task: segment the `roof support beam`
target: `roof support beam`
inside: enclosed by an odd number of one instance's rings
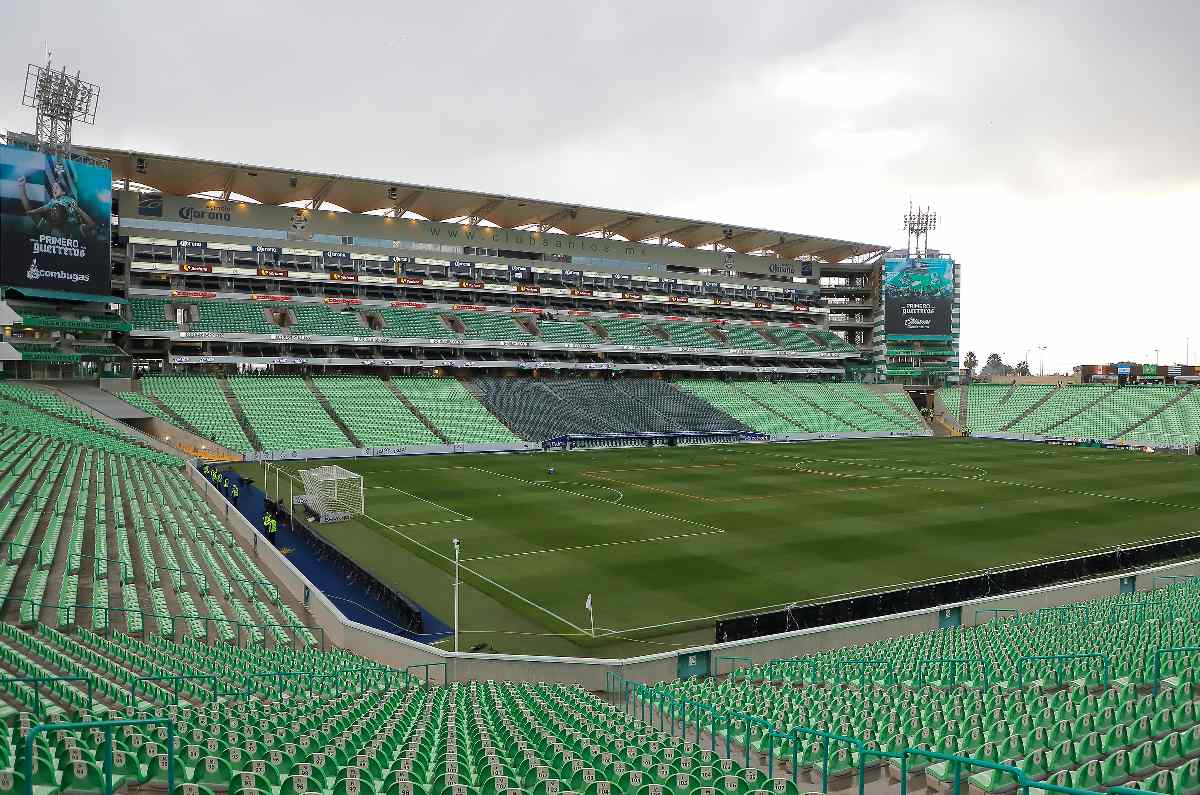
[[[546,233],[554,224],[554,222],[563,218],[575,218],[578,212],[576,208],[563,208],[559,210],[533,222],[539,233]]]
[[[410,209],[423,192],[421,189],[416,189],[403,196],[394,200],[392,208],[388,213],[394,218],[400,218],[404,213]]]
[[[483,218],[486,213],[494,209],[503,203],[504,199],[493,199],[477,207],[466,215],[469,224],[476,227]]]
[[[309,204],[309,209],[313,211],[318,210],[330,192],[333,186],[337,181],[336,177],[326,181],[312,198]]]
[[[226,202],[228,201],[234,185],[237,173],[237,169],[230,169],[227,175],[221,191],[221,201]]]
[[[604,239],[611,239],[615,234],[619,234],[621,230],[642,219],[640,216],[630,216],[600,228],[601,236]]]

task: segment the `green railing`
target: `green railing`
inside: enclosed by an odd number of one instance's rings
[[[1062,663],[1069,660],[1084,659],[1097,659],[1103,661],[1103,686],[1106,690],[1110,686],[1112,670],[1111,658],[1107,654],[1097,653],[1074,653],[1076,654],[1022,656],[1017,659],[1016,666],[1017,684],[1019,689],[1024,689],[1024,669],[1026,664],[1032,662],[1056,662],[1055,670],[1056,676],[1061,679],[1062,673]]]
[[[1000,608],[981,608],[974,611],[973,625],[980,625],[979,618],[983,614],[991,617],[987,621],[997,620],[1003,615],[1012,615],[1019,624],[1021,617],[1021,610],[1013,608],[1008,609]]]
[[[981,657],[942,657],[916,660],[916,670],[915,683],[918,688],[923,686],[927,682],[926,673],[927,669],[936,665],[944,665],[949,666],[949,678],[956,683],[959,666],[977,664],[981,665],[985,688],[990,681],[991,677],[991,661]]]
[[[175,705],[179,703],[180,699],[181,684],[186,681],[210,681],[212,684],[211,693],[213,701],[225,695],[240,695],[240,691],[221,691],[219,686],[221,678],[215,675],[165,675],[163,676],[140,676],[135,679],[130,690],[129,707],[137,709],[137,691],[141,682],[169,682],[173,684],[173,693]],[[143,686],[142,690],[148,690]]]
[[[13,683],[34,683],[34,714],[40,718],[44,717],[41,705],[41,683],[58,681],[69,682],[81,681],[86,683],[87,707],[89,714],[93,711],[94,706],[93,689],[93,676],[87,676],[77,675],[75,676],[41,676],[19,677],[6,677],[0,680],[0,687]]]
[[[23,771],[26,795],[34,795],[34,785],[32,779],[32,768],[34,756],[34,741],[39,734],[60,731],[74,731],[94,729],[102,729],[105,737],[103,771],[105,783],[104,795],[112,795],[113,758],[112,753],[112,729],[124,726],[143,726],[156,725],[165,726],[167,731],[167,794],[174,795],[175,727],[174,721],[166,718],[146,718],[67,723],[37,724],[29,727],[25,740],[25,754],[23,762]]]
[[[327,650],[325,629],[321,626],[309,627],[302,624],[288,624],[265,622],[243,622],[216,616],[189,616],[136,609],[119,606],[80,604],[62,604],[13,596],[0,598],[0,604],[6,605],[10,602],[36,607],[39,613],[43,609],[69,609],[77,611],[91,610],[99,612],[105,617],[104,626],[99,633],[102,637],[108,637],[112,630],[109,613],[136,614],[144,618],[149,617],[169,620],[172,641],[177,636],[176,621],[199,621],[205,625],[205,642],[208,643],[209,624],[229,624],[238,628],[236,636],[236,644],[240,649],[242,629],[275,627],[293,630],[295,642],[299,641],[301,630],[307,630],[319,636],[321,652]],[[31,622],[35,627],[43,623],[35,618]]]
[[[404,669],[405,673],[411,676],[410,672],[415,669],[422,669],[424,672],[424,681],[427,686],[430,680],[430,671],[431,669],[440,667],[443,672],[443,685],[448,684],[448,668],[446,662],[435,662],[433,663],[421,663],[409,665]]]
[[[744,656],[717,656],[714,661],[714,676],[721,676],[721,663],[725,661],[730,663],[730,668],[728,674],[732,677],[739,667],[753,667],[753,658]],[[739,666],[739,663],[744,663],[744,665]]]
[[[1162,661],[1164,656],[1172,656],[1176,654],[1194,652],[1200,651],[1200,646],[1174,646],[1176,647],[1159,648],[1154,651],[1154,675],[1152,685],[1154,697],[1159,694],[1162,677]]]
[[[666,731],[664,711],[674,711],[680,707],[693,706],[710,717],[710,733],[715,740],[715,725],[722,715],[725,720],[725,758],[732,758],[734,733],[740,733],[744,754],[744,766],[750,767],[753,744],[752,727],[762,728],[760,750],[765,746],[768,770],[774,771],[776,746],[790,748],[792,782],[799,790],[801,769],[816,765],[800,765],[800,743],[807,738],[821,744],[820,775],[820,792],[828,793],[832,756],[835,744],[842,745],[838,751],[848,753],[853,764],[848,766],[857,776],[858,795],[865,795],[867,759],[874,757],[880,761],[895,760],[899,770],[900,795],[907,795],[911,758],[946,762],[953,765],[949,787],[952,795],[964,795],[964,771],[990,769],[1005,772],[1013,777],[1014,788],[1027,795],[1031,790],[1068,795],[1087,795],[1091,791],[1056,784],[1027,777],[1022,770],[1014,766],[965,756],[909,747],[896,751],[888,751],[873,747],[862,739],[806,727],[797,727],[781,732],[763,718],[734,710],[722,711],[714,706],[687,699],[677,699],[660,689],[625,680],[626,685],[633,685],[641,702],[640,721],[653,726],[654,712],[658,712],[659,729]],[[1127,787],[1109,787],[1106,791],[1118,795],[1166,795]],[[683,710],[684,720],[679,722],[681,737],[686,733],[686,709]],[[743,725],[738,732],[733,731],[735,720]],[[696,727],[696,738],[700,737],[700,728]],[[671,730],[673,735],[676,723],[672,721]]]

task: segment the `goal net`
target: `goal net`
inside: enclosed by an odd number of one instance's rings
[[[345,521],[356,515],[364,514],[364,493],[362,476],[336,465],[326,465],[298,472],[304,487],[304,493],[294,499],[317,515],[319,521],[323,523]]]

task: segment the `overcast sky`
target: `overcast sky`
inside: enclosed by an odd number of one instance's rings
[[[963,262],[963,349],[1021,359],[1028,349],[1045,344],[1046,370],[1121,359],[1180,362],[1192,334],[1192,361],[1200,361],[1200,327],[1192,322],[1200,292],[1192,234],[1200,212],[1200,2],[849,2],[563,2],[451,3],[252,1],[62,3],[5,3],[0,31],[0,129],[31,130],[32,114],[19,107],[25,64],[42,59],[48,42],[56,58],[103,86],[98,124],[75,133],[81,143],[508,193],[897,245],[905,241],[899,222],[909,200],[934,206],[942,220],[930,242]]]

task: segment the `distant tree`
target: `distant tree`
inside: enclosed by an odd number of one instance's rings
[[[968,351],[963,362],[963,367],[968,370],[972,374],[974,374],[979,362],[977,357],[974,351]]]
[[[987,377],[1013,375],[1014,369],[1004,363],[1001,355],[997,353],[990,353],[981,371],[981,375]]]
[[[1028,361],[1021,361],[1014,367],[1014,374],[1020,376],[1027,376],[1031,375],[1030,369]]]

